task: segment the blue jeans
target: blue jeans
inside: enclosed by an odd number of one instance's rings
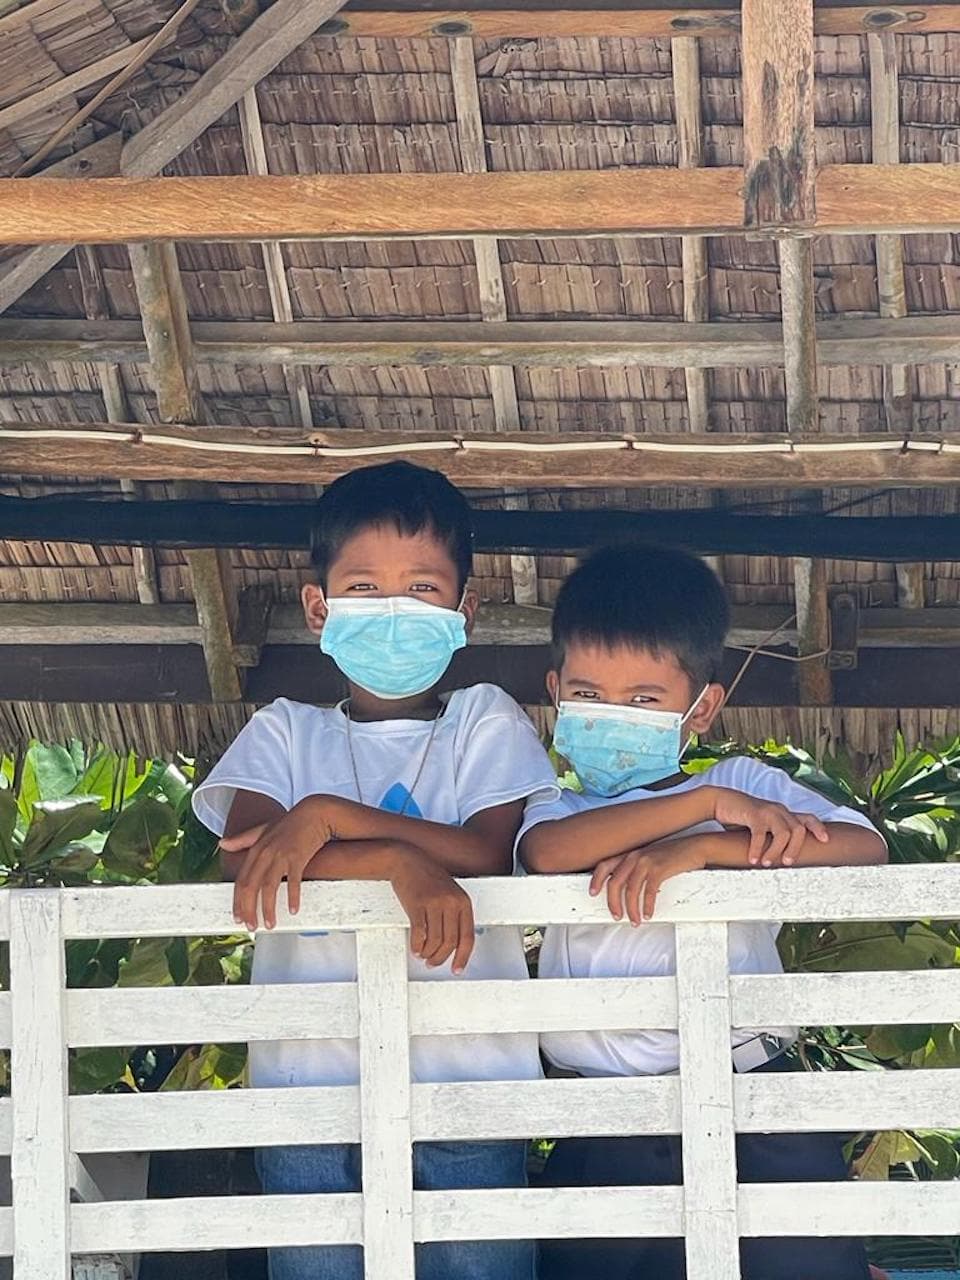
[[[415,1144],[413,1154],[414,1186],[419,1191],[526,1186],[526,1142],[517,1141]],[[349,1193],[361,1190],[360,1147],[352,1145],[333,1145],[266,1148],[257,1151],[257,1166],[263,1190],[267,1194]],[[415,1245],[417,1280],[534,1280],[535,1248],[533,1241],[436,1242]],[[269,1280],[363,1280],[362,1247],[336,1245],[271,1249],[269,1253]]]

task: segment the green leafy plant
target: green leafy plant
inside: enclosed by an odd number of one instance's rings
[[[886,838],[892,863],[960,861],[960,738],[909,752],[898,734],[891,766],[872,772],[844,754],[828,755],[819,762],[802,749],[769,741],[758,747],[744,748],[731,743],[694,750],[688,768],[699,772],[724,756],[745,753],[788,772],[797,781],[868,816]],[[960,966],[960,921],[918,921],[896,922],[789,924],[781,931],[779,946],[786,970],[797,972],[818,972],[952,968]],[[806,1028],[796,1051],[810,1070],[893,1070],[960,1066],[960,1022],[959,1024]],[[850,1145],[851,1166],[860,1178],[889,1177],[892,1169],[903,1167],[914,1177],[956,1178],[960,1172],[960,1130],[862,1133]]]
[[[190,761],[139,763],[135,757],[98,749],[88,753],[79,743],[49,746],[33,743],[21,758],[0,760],[0,886],[19,887],[170,883],[219,879],[216,840],[195,820],[189,805],[195,768]],[[66,943],[67,984],[71,987],[202,985],[246,981],[249,973],[250,939],[240,935],[226,938],[77,939]],[[227,1087],[241,1079],[245,1060],[245,1046],[85,1048],[70,1053],[71,1086],[75,1092]],[[8,955],[4,950],[0,979],[9,986]],[[7,1085],[5,1060],[0,1075],[0,1087]]]

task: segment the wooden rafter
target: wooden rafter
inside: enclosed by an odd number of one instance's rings
[[[80,246],[77,251],[77,264],[85,313],[92,320],[104,320],[109,317],[110,309],[103,275],[94,249],[89,246]],[[108,421],[118,423],[129,422],[132,416],[119,365],[110,361],[95,366]],[[160,599],[155,556],[148,546],[138,546],[131,549],[138,597],[142,605],[157,605]],[[133,481],[121,481],[121,488],[133,497],[141,497],[140,485]]]
[[[740,11],[737,5],[720,8],[665,3],[657,8],[583,0],[577,6],[502,4],[495,7],[480,0],[470,0],[449,9],[381,0],[375,4],[352,5],[330,24],[328,33],[389,38],[471,35],[482,39],[556,37],[668,38],[679,35],[735,38],[740,32]],[[861,35],[866,32],[887,30],[905,34],[960,31],[960,4],[847,5],[815,10],[815,33],[822,35]]]
[[[124,479],[327,484],[345,471],[392,457],[405,457],[444,472],[454,483],[470,488],[706,486],[712,488],[823,488],[856,486],[925,487],[960,483],[960,445],[947,436],[916,434],[906,440],[884,435],[781,435],[766,432],[700,436],[652,433],[629,439],[579,432],[531,438],[531,433],[472,433],[459,437],[419,433],[331,429],[306,436],[292,430],[271,430],[267,440],[250,431],[236,428],[170,426],[124,430],[108,424],[40,423],[0,427],[0,474]]]
[[[119,171],[138,178],[158,173],[191,144],[199,135],[239,101],[241,97],[340,8],[344,0],[279,0],[253,23],[230,46],[217,63],[201,76],[182,96],[125,144]],[[0,311],[5,310],[54,266],[77,242],[100,243],[98,236],[81,234],[60,239],[48,238],[43,241],[27,234],[6,243],[41,245],[23,255],[0,276]],[[126,239],[131,242],[151,238],[150,229]]]
[[[7,129],[23,120],[47,110],[56,103],[111,76],[116,72],[124,68],[150,44],[150,36],[117,50],[96,60],[25,97],[21,98],[0,110],[0,129]]]
[[[18,603],[0,606],[0,632],[6,645],[94,645],[139,644],[167,646],[202,642],[202,633],[191,605],[171,604],[144,606],[133,604]],[[862,611],[857,646],[866,649],[916,648],[957,648],[960,644],[960,608],[901,609],[872,608]],[[525,647],[550,644],[550,609],[484,604],[469,642],[474,645],[508,645]],[[732,646],[752,646],[765,642],[775,628],[787,621],[789,606],[734,606],[727,643]],[[310,646],[316,642],[305,626],[300,605],[281,605],[272,611],[265,643],[272,645]],[[776,635],[776,646],[797,648],[799,633],[796,623],[789,623]]]
[[[767,321],[688,324],[647,321],[476,322],[403,320],[394,322],[350,322],[302,321],[288,325],[238,321],[199,321],[192,324],[195,356],[200,364],[274,366],[492,365],[504,364],[558,367],[645,367],[758,368],[784,365],[781,324]],[[911,316],[901,321],[851,318],[823,319],[817,322],[818,360],[823,366],[881,365],[893,347],[910,363],[960,363],[960,324],[956,316]],[[71,361],[144,364],[148,357],[140,325],[131,321],[88,322],[72,320],[0,320],[0,363]]]
[[[486,173],[487,163],[474,41],[467,37],[454,39],[450,47],[451,71],[462,170],[468,173]],[[504,323],[508,317],[505,287],[498,240],[494,237],[478,237],[473,240],[482,322],[487,323]],[[488,376],[495,424],[497,431],[520,431],[521,423],[515,371],[511,363],[488,366]],[[539,597],[537,565],[533,556],[511,555],[510,562],[514,601],[523,605],[536,605]],[[510,504],[522,509],[526,502],[524,496],[507,499]]]
[[[242,142],[248,173],[263,176],[269,173],[268,161],[256,88],[252,87],[245,93],[238,104]],[[282,323],[291,323],[293,319],[292,303],[281,245],[276,242],[264,242],[261,247],[274,321]],[[292,406],[294,424],[305,430],[310,430],[314,426],[306,375],[302,366],[284,366],[284,376]]]
[[[182,420],[201,425],[206,422],[206,410],[200,393],[185,300],[174,245],[141,244],[130,246],[131,263],[150,361],[150,367],[160,421]],[[238,600],[228,551],[203,548],[189,551],[187,555],[211,693],[215,701],[236,701],[242,696],[242,683],[233,650],[238,618]],[[200,497],[204,492],[188,481],[179,487],[180,497]]]
[[[798,639],[798,656],[804,660],[797,665],[797,689],[801,705],[831,705],[833,701],[832,679],[827,656],[830,646],[830,621],[826,562],[821,559],[794,559],[794,574]]]
[[[93,179],[71,186],[62,181],[0,180],[0,244],[124,243],[148,240],[399,239],[640,235],[646,236],[743,234],[743,171],[735,168],[625,170],[467,174],[336,175],[135,179]],[[912,164],[908,165],[827,165],[816,176],[816,217],[807,229],[816,234],[860,234],[954,230],[960,227],[960,165]]]

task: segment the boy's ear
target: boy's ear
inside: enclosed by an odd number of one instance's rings
[[[480,601],[478,591],[468,586],[465,590],[459,609],[464,615],[466,633],[468,637],[472,634],[475,624],[476,616]]]
[[[328,608],[323,590],[319,585],[308,583],[303,586],[301,593],[301,598],[306,624],[312,634],[319,637],[322,632],[328,613]]]
[[[552,669],[547,673],[545,681],[546,687],[551,704],[554,706],[558,705],[560,682],[559,673]]]
[[[722,707],[726,693],[724,687],[717,683],[712,683],[707,686],[699,703],[687,722],[686,726],[689,731],[696,734],[702,734],[708,731]]]

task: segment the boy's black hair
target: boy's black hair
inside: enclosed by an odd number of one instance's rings
[[[671,654],[691,680],[695,693],[718,677],[729,620],[729,608],[723,585],[702,559],[679,550],[626,543],[596,550],[566,579],[559,592],[552,619],[553,660],[555,669],[560,672],[568,645],[576,640],[611,648],[623,644],[661,655]]]
[[[372,526],[393,525],[401,532],[413,536],[427,529],[445,545],[456,566],[461,590],[466,584],[472,566],[472,522],[470,508],[463,494],[439,472],[402,461],[347,472],[328,487],[317,505],[311,540],[311,559],[321,585],[325,587],[330,566],[346,542],[357,533]]]

